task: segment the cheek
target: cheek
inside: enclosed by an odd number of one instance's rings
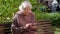
[[[24,9],[27,10],[28,10],[28,11],[32,9],[28,8]]]
[[[31,10],[29,7],[28,10]]]

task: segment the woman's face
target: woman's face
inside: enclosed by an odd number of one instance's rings
[[[26,14],[30,14],[29,13],[31,10],[30,6],[27,6],[24,10],[25,15]]]
[[[30,6],[27,5],[27,6],[24,10],[28,12],[29,11],[31,10]]]

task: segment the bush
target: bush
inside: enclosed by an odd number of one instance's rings
[[[0,0],[0,22],[6,22],[7,21],[9,22],[9,21],[12,21],[10,19],[12,19],[13,14],[15,14],[19,9],[18,9],[19,6],[24,0]],[[60,22],[60,14],[57,13],[41,13],[41,11],[40,10],[39,7],[40,6],[39,3],[37,3],[37,0],[29,0],[30,1],[33,7],[32,10],[34,10],[35,9],[35,7],[38,7],[34,12],[36,16],[36,18],[37,20],[48,20],[52,22],[52,24],[59,25],[60,24],[59,22]],[[10,18],[10,19],[9,18]]]
[[[51,21],[52,24],[55,25],[55,26],[60,24],[60,14],[58,13],[42,13],[38,12],[37,14],[35,11],[36,19],[39,20],[47,20]]]
[[[18,9],[20,4],[25,0],[0,0],[0,22],[6,21],[10,21],[6,19],[8,18],[12,19],[13,14],[14,14],[20,9]],[[37,6],[35,5],[38,5],[37,1],[35,0],[29,0],[31,3],[33,7],[32,10]]]

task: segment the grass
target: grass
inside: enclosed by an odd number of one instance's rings
[[[60,34],[60,32],[55,32],[55,34]]]
[[[55,27],[55,34],[60,34],[60,28]]]

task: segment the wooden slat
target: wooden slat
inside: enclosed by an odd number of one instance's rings
[[[49,22],[38,22],[38,24],[52,24]]]
[[[40,34],[54,34],[54,32],[37,32]]]
[[[37,25],[38,26],[38,31],[37,32],[38,34],[54,34],[53,30],[52,30],[52,26],[50,22],[46,20],[39,20],[39,21],[37,21],[38,24]],[[11,34],[10,27],[11,27],[11,23],[6,23],[3,26],[5,26],[4,28],[5,28],[4,31],[2,30],[0,34]],[[0,28],[2,28],[1,26]],[[2,32],[3,32],[3,33]]]
[[[39,24],[37,26],[38,26],[38,31],[37,32],[38,32],[38,34],[54,34],[53,30],[52,30],[52,26],[51,23],[49,21],[44,21],[44,20],[43,21],[38,21],[37,23]],[[53,32],[53,33],[52,32]]]

